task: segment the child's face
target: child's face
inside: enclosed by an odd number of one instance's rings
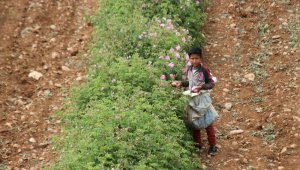
[[[201,57],[197,54],[191,54],[189,58],[189,60],[193,67],[197,67],[201,65]]]

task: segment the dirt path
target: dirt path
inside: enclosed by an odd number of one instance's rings
[[[254,1],[241,0],[237,1],[227,0],[212,0],[211,6],[208,10],[209,18],[204,29],[208,41],[204,51],[212,71],[219,81],[213,93],[216,108],[220,111],[221,119],[217,122],[219,150],[218,156],[208,157],[205,150],[200,153],[201,160],[208,169],[214,170],[221,169],[235,170],[243,169],[248,170],[255,169],[259,170],[264,169],[288,169],[293,170],[300,169],[300,112],[299,108],[300,94],[299,84],[300,64],[300,47],[299,43],[300,29],[300,1],[296,0]],[[243,130],[238,134],[229,134],[237,132],[233,130]]]
[[[78,83],[83,80],[84,62],[82,57],[88,57],[84,50],[90,38],[91,28],[88,24],[83,21],[84,15],[91,13],[96,6],[96,0],[88,0],[78,1],[74,0],[62,1],[10,0],[0,0],[0,7],[0,98],[0,169],[38,169],[52,161],[55,155],[50,146],[50,136],[59,132],[59,121],[54,119],[52,113],[60,109],[61,100],[65,97],[64,89],[71,84]]]

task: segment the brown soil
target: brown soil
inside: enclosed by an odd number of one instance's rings
[[[213,170],[258,169],[288,169],[292,170],[300,169],[300,111],[298,106],[300,99],[299,79],[300,69],[300,55],[299,44],[295,39],[300,39],[300,1],[292,0],[260,1],[256,0],[250,1],[212,0],[211,5],[207,10],[209,18],[204,29],[207,39],[207,44],[205,48],[205,54],[212,72],[219,80],[213,92],[214,104],[219,111],[221,117],[217,122],[219,153],[212,157],[207,155],[205,149],[199,153],[205,168]],[[243,133],[230,136],[229,132],[240,128]],[[243,76],[250,73],[257,73],[253,81]],[[231,103],[233,108],[224,108],[225,103]]]
[[[92,27],[83,20],[84,16],[90,14],[96,7],[96,0],[88,0],[78,1],[74,0],[62,1],[4,0],[0,0],[0,7],[0,98],[0,169],[40,169],[54,159],[55,155],[50,144],[50,137],[59,132],[59,121],[52,118],[55,112],[61,108],[61,101],[66,95],[65,90],[72,84],[81,82],[83,78],[84,64],[83,59],[88,57],[85,48],[90,39]],[[32,71],[36,71],[44,75],[38,80],[28,77]]]

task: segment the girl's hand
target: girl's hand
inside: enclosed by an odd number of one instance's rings
[[[191,90],[193,93],[198,93],[201,89],[203,87],[199,86],[193,86]]]
[[[174,81],[173,83],[172,81],[172,85],[171,83],[172,87],[174,87],[178,88],[182,86],[182,83],[179,81]]]

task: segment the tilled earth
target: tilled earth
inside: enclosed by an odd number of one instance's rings
[[[59,0],[54,1],[32,0],[1,0],[0,3],[0,169],[39,169],[55,159],[55,154],[52,149],[50,137],[55,134],[59,133],[59,121],[53,118],[55,112],[61,108],[61,101],[66,95],[66,90],[72,84],[81,82],[84,78],[84,72],[85,60],[88,56],[86,48],[89,41],[92,28],[88,22],[84,21],[84,17],[91,14],[97,5],[96,0],[84,0],[80,1],[72,0],[63,1]]]
[[[299,105],[300,97],[299,81],[300,67],[300,47],[299,43],[300,33],[300,0],[288,0],[264,1],[254,0],[250,1],[244,0],[233,1],[229,0],[212,0],[211,5],[207,10],[209,18],[205,26],[204,31],[207,38],[207,44],[205,48],[205,55],[212,71],[219,80],[213,92],[214,103],[220,114],[220,119],[216,124],[218,131],[219,154],[213,157],[208,157],[205,149],[199,154],[205,167],[212,170],[249,170],[256,169],[281,170],[285,169],[292,170],[300,169],[300,109]]]

